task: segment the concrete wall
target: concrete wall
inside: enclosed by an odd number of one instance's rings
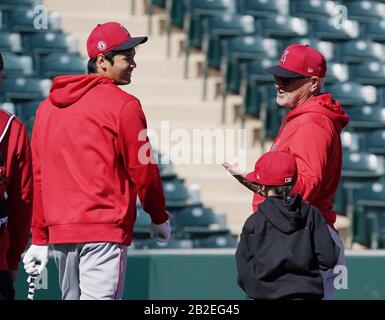
[[[236,274],[234,250],[167,250],[131,251],[128,256],[128,264],[124,299],[155,300],[161,299],[170,300],[198,299],[219,300],[246,299],[245,295],[238,287],[235,280]],[[348,276],[347,281],[347,289],[338,290],[335,298],[344,300],[359,299],[385,299],[385,251],[347,251]],[[44,288],[36,290],[35,299],[53,300],[60,299],[60,292],[57,280],[57,273],[55,265],[51,257],[47,274],[39,280],[37,285]],[[28,287],[24,270],[20,270],[19,276],[16,285],[16,299],[26,299]]]

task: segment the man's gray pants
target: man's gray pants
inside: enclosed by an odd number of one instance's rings
[[[340,274],[334,269],[338,266],[342,266],[346,267],[346,260],[344,250],[344,245],[342,240],[338,233],[332,228],[328,225],[329,232],[333,240],[340,250],[339,254],[338,261],[335,267],[324,271],[320,270],[323,279],[324,289],[324,300],[332,299],[336,289],[334,283],[335,278]]]
[[[115,243],[97,242],[99,243],[61,244],[57,244],[53,245],[54,260],[58,269],[59,277],[59,283],[62,293],[62,300],[113,300],[122,299],[124,287],[127,258],[127,246]]]

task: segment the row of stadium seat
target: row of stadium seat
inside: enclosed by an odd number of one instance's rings
[[[56,13],[48,13],[48,29],[43,31],[35,28],[34,21],[36,14],[33,9],[35,5],[41,4],[41,1],[25,0],[0,0],[1,21],[0,26],[0,51],[3,55],[5,67],[1,101],[4,108],[19,117],[27,127],[29,134],[31,134],[37,108],[41,101],[47,96],[52,83],[52,78],[59,75],[70,74],[81,74],[86,72],[86,61],[78,52],[76,39],[73,35],[63,33],[60,26],[60,16]],[[149,229],[150,217],[137,202],[138,218],[134,230],[133,248],[137,249],[152,248],[216,248],[235,247],[237,243],[236,237],[232,236],[227,226],[225,217],[204,206],[199,199],[193,199],[183,179],[179,178],[174,171],[171,163],[162,155],[155,150],[165,195],[167,209],[170,213],[173,232],[173,238],[167,246],[159,246],[150,238]]]
[[[192,49],[200,49],[205,57],[203,76],[205,97],[206,84],[209,69],[218,70],[222,80],[222,118],[224,123],[226,100],[229,94],[241,95],[243,99],[240,114],[241,123],[243,127],[248,117],[260,118],[262,125],[261,142],[274,137],[287,110],[278,108],[275,102],[276,94],[272,76],[264,72],[265,68],[275,64],[283,48],[292,43],[308,44],[320,50],[328,61],[328,71],[324,91],[331,92],[335,98],[341,102],[350,117],[350,122],[342,135],[345,153],[343,159],[342,179],[335,200],[335,206],[339,213],[349,215],[352,220],[352,240],[373,248],[385,248],[385,192],[382,192],[385,179],[384,157],[385,151],[385,59],[385,1],[252,1],[242,0],[236,1],[214,0],[160,1],[150,1],[152,5],[164,7],[169,16],[168,35],[174,27],[184,29],[187,38],[184,52],[186,59],[185,75],[188,75],[188,57]],[[336,5],[346,6],[350,19],[340,28],[335,25],[337,16],[343,8]]]
[[[34,56],[43,55],[48,53],[55,52],[77,53],[78,44],[76,37],[60,32],[51,32],[41,31],[36,33],[23,35],[15,32],[0,32],[0,49],[3,52],[11,52],[17,54],[23,52],[27,52]]]

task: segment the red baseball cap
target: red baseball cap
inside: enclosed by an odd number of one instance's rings
[[[128,50],[135,47],[140,44],[145,42],[149,39],[145,36],[137,37],[132,37],[125,27],[121,24],[117,22],[109,22],[102,24],[98,24],[91,32],[87,40],[87,51],[90,58],[96,57],[99,54],[103,54],[110,51],[121,51]]]
[[[246,179],[251,182],[256,183],[260,185],[275,186],[281,186],[294,185],[297,179],[297,167],[295,159],[290,153],[281,151],[271,151],[273,152],[268,152],[263,155],[256,161],[255,166],[253,171],[246,175]]]
[[[317,76],[322,78],[326,75],[327,67],[325,57],[317,50],[307,45],[294,44],[287,47],[282,54],[278,65],[264,69],[265,71],[282,78],[291,78],[306,77]]]

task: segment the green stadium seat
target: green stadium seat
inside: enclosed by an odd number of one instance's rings
[[[261,105],[266,109],[261,111],[263,115],[261,119],[263,123],[263,133],[261,137],[261,142],[263,146],[266,139],[274,139],[278,133],[282,121],[289,109],[283,108],[278,106],[276,102],[276,90],[274,86],[271,85],[266,87],[266,89],[263,93],[264,98],[262,99],[267,102]]]
[[[78,53],[77,44],[77,38],[71,35],[66,35],[62,33],[44,32],[38,32],[33,34],[23,36],[22,42],[25,51],[30,53],[35,56],[37,56],[54,52],[74,53]]]
[[[260,118],[260,106],[262,102],[261,89],[263,89],[263,84],[267,84],[273,87],[274,79],[271,74],[267,73],[264,68],[270,67],[277,62],[272,60],[266,59],[262,60],[254,61],[255,62],[246,63],[241,66],[242,73],[242,78],[240,88],[240,93],[243,98],[243,103],[241,113],[241,117],[242,127],[244,127],[244,123],[247,116],[251,116],[255,118]]]
[[[41,102],[41,100],[31,100],[33,101],[21,102],[17,103],[15,107],[16,115],[23,123],[26,127],[30,137],[31,135],[33,126],[35,118],[36,110]]]
[[[47,22],[47,26],[40,26],[39,23],[41,23],[40,19],[36,19],[37,14],[35,13],[33,9],[20,9],[10,13],[8,17],[7,22],[10,31],[15,32],[27,33],[32,32],[44,32],[48,31],[53,32],[61,30],[61,25],[60,16],[58,12],[48,12]]]
[[[344,24],[343,24],[341,28],[336,28],[336,18],[330,18],[326,21],[314,21],[313,26],[312,36],[320,40],[333,41],[344,41],[358,38],[360,34],[360,24],[356,21],[350,20],[346,20]]]
[[[166,7],[169,11],[169,18],[170,26],[172,26],[176,27],[180,29],[183,29],[185,10],[185,3],[184,1],[172,0],[167,0],[168,4],[166,2]]]
[[[234,94],[240,94],[241,72],[241,65],[254,60],[261,60],[266,57],[273,58],[277,58],[279,53],[277,40],[272,39],[268,39],[257,36],[246,36],[242,37],[236,37],[223,41],[223,47],[221,67],[222,80],[222,122],[226,122],[225,115],[226,98],[229,93]]]
[[[322,1],[306,0],[304,1],[290,1],[290,14],[294,16],[304,18],[308,20],[315,20],[324,21],[329,18],[333,13],[334,3],[330,1]]]
[[[227,14],[213,17],[207,20],[205,32],[207,36],[206,38],[207,50],[205,51],[206,57],[207,67],[219,70],[222,50],[221,45],[221,40],[228,39],[236,36],[253,35],[255,32],[254,20],[252,16],[247,16]]]
[[[4,53],[5,52],[20,53],[22,50],[21,41],[21,37],[19,33],[0,32],[0,52]]]
[[[166,5],[166,0],[150,0],[149,3],[153,6],[163,7],[163,9]]]
[[[185,46],[184,50],[185,54],[185,65],[184,76],[188,77],[188,63],[190,50],[193,48],[202,49],[202,45],[205,31],[204,28],[204,21],[211,17],[225,13],[235,13],[236,9],[236,0],[187,0],[186,3],[184,19],[184,29],[186,36]]]
[[[16,78],[8,78],[4,79],[3,86],[3,93],[7,101],[12,101],[16,102],[19,100],[30,100],[35,99],[40,100],[48,96],[49,91],[51,87],[51,81],[48,79],[32,78],[28,78],[18,77]]]
[[[347,152],[343,154],[342,165],[342,171],[340,184],[334,200],[334,203],[339,213],[346,215],[351,219],[353,219],[354,196],[354,190],[358,189],[367,183],[380,181],[385,177],[384,157],[366,152],[360,151],[358,152]]]
[[[184,25],[184,19],[186,8],[185,10],[185,5],[186,5],[185,1],[173,0],[167,0],[166,3],[166,9],[168,17],[166,31],[167,29],[167,57],[170,57],[171,47],[171,34],[172,30],[174,27],[179,29],[179,30],[183,29]]]
[[[341,44],[339,49],[340,55],[340,61],[344,63],[357,63],[377,61],[381,61],[384,55],[382,46],[380,44],[376,43],[366,40],[353,40]]]
[[[178,178],[172,178],[170,179],[162,179],[162,182],[166,200],[166,205],[168,209],[172,212],[175,208],[179,208],[183,207],[188,204],[189,200],[189,193],[187,188],[185,185],[183,180]]]
[[[211,230],[228,229],[217,216],[211,208],[203,207],[201,203],[186,206],[179,210],[173,212],[172,222],[175,227],[175,231],[183,235],[187,235],[191,232],[203,232]]]
[[[381,20],[385,18],[385,4],[378,1],[366,0],[365,1],[359,0],[352,0],[348,1],[344,1],[344,5],[346,5],[348,14],[350,19],[357,20],[361,22],[368,22]]]
[[[23,55],[17,55],[10,53],[6,53],[2,54],[4,62],[4,66],[5,66],[3,73],[4,77],[20,76],[29,77],[27,76],[32,76],[34,72],[33,69],[32,57],[31,56]]]
[[[151,221],[150,215],[144,211],[144,210],[141,205],[137,205],[137,212],[136,219],[133,232],[133,237],[137,239],[145,239],[150,237],[149,228]]]
[[[365,26],[366,34],[366,38],[371,40],[375,42],[379,42],[384,43],[385,41],[385,17],[383,20],[379,21],[372,21],[366,24]]]
[[[230,37],[251,35],[255,33],[255,27],[254,18],[251,16],[244,16],[236,14],[225,14],[210,18],[206,21],[205,28],[204,52],[205,56],[204,67],[204,77],[203,98],[206,98],[208,70],[213,69],[219,70],[221,61],[222,51],[222,40],[232,38]]]
[[[343,152],[347,152],[359,151],[360,149],[360,138],[361,140],[359,133],[347,131],[348,130],[344,130],[341,134],[341,140],[343,151]]]
[[[236,248],[238,244],[238,242],[236,238],[230,234],[226,234],[222,235],[213,235],[205,238],[197,239],[194,240],[194,248],[213,248],[217,249],[224,248]]]
[[[325,79],[325,83],[330,84],[330,83],[341,82],[347,82],[349,79],[349,68],[347,64],[342,64],[333,62],[329,62],[327,68],[327,73]]]
[[[348,126],[356,132],[365,132],[372,131],[376,129],[380,129],[385,128],[385,108],[377,105],[366,105],[362,106],[357,106],[351,107],[346,109],[350,119]]]
[[[358,65],[354,65],[350,67],[351,72],[352,74],[352,78],[356,80],[357,82],[368,85],[376,85],[383,86],[385,83],[385,64],[377,62],[372,61],[370,62],[366,62]]]
[[[15,103],[9,102],[0,102],[0,107],[5,110],[12,114],[16,115],[16,108],[14,104]]]
[[[301,18],[294,17],[282,15],[276,16],[270,16],[265,18],[260,21],[260,32],[264,37],[282,39],[286,39],[289,37],[306,37],[308,34],[308,25],[306,20]]]
[[[342,169],[342,180],[351,183],[357,183],[359,184],[363,182],[377,181],[384,176],[385,172],[384,163],[384,157],[376,155],[366,152],[352,152],[343,154]]]
[[[374,104],[377,102],[377,92],[375,86],[365,86],[360,84],[356,82],[345,82],[341,83],[339,82],[329,85],[325,85],[325,92],[329,92],[333,95],[334,99],[338,100],[344,107],[349,106],[359,105]]]
[[[365,147],[367,151],[374,154],[385,155],[385,127],[384,125],[384,129],[379,129],[365,134]]]
[[[150,35],[152,35],[152,17],[154,12],[154,8],[160,8],[165,9],[166,7],[166,0],[149,0],[147,1],[146,2],[146,12],[148,16],[148,28],[147,33]]]
[[[38,71],[41,76],[47,78],[52,78],[60,75],[81,74],[85,74],[87,71],[87,60],[79,55],[62,53],[52,53],[48,55],[43,57],[39,61]]]
[[[272,0],[268,1],[264,0],[238,0],[238,12],[245,15],[251,15],[255,17],[265,17],[269,15],[274,16],[282,14],[287,16],[289,8],[287,0]]]
[[[13,11],[19,9],[30,9],[37,5],[41,5],[43,1],[39,0],[1,0],[0,3],[0,11]]]
[[[190,239],[170,239],[170,241],[166,244],[158,244],[155,240],[151,239],[143,240],[138,240],[134,239],[133,244],[134,248],[137,249],[188,249],[192,249],[193,247],[193,241]]]
[[[361,188],[354,190],[355,207],[353,219],[353,240],[373,249],[385,248],[385,215],[384,211],[385,207],[385,198],[384,181],[372,183],[364,184]]]
[[[173,179],[177,177],[177,176],[174,170],[173,165],[170,159],[166,155],[162,154],[155,150],[153,150],[153,152],[154,156],[157,161],[160,174],[161,178],[167,180]]]

